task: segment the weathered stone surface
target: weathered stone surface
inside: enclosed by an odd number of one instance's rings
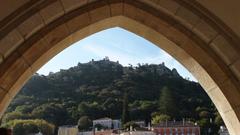
[[[45,40],[47,41],[49,45],[53,45],[59,42],[69,35],[70,33],[66,25],[64,24],[62,25],[61,25],[57,27],[46,35],[45,37],[44,35]]]
[[[4,55],[0,54],[0,65],[3,61],[3,56]]]
[[[127,4],[129,3],[124,3],[124,13],[123,14],[128,17],[132,19],[137,20],[141,22],[143,22],[145,21],[144,17],[146,16],[142,16],[142,13],[146,14],[145,12],[140,9],[134,6]]]
[[[61,0],[63,4],[65,11],[69,12],[70,11],[77,8],[82,6],[88,3],[86,2],[89,0]]]
[[[25,51],[23,52],[18,52],[21,53],[21,54],[27,62],[27,63],[31,65],[32,64],[42,55],[50,48],[47,47],[50,47],[47,42],[43,39],[39,41],[38,41],[35,43],[29,48]],[[33,52],[35,53],[32,53]]]
[[[14,0],[1,0],[0,9],[0,20],[2,20],[10,14],[15,11],[15,10],[28,2],[30,1],[28,0],[16,0],[18,1]]]
[[[110,6],[106,5],[108,6],[101,7],[91,11],[90,11],[89,15],[90,13],[90,18],[92,23],[99,21],[103,19],[105,19],[109,17],[110,17]]]
[[[156,8],[158,5],[158,0],[139,0],[142,2],[146,3],[146,4]]]
[[[172,0],[158,0],[158,5],[159,5],[165,9],[166,10],[173,14],[175,14],[180,6],[179,4]]]
[[[189,10],[184,7],[181,7],[177,10],[176,15],[182,24],[190,28],[194,27],[195,25],[199,23],[200,19],[200,17],[193,13]]]
[[[111,9],[111,15],[113,16],[122,15],[123,13],[123,3],[115,3],[110,5]]]
[[[17,28],[18,30],[25,39],[27,38],[38,30],[44,26],[44,24],[43,20],[39,14],[36,14],[34,15],[25,21]]]
[[[71,33],[78,31],[80,29],[85,27],[90,24],[90,17],[88,12],[83,14],[82,14],[78,16],[67,22],[67,25]]]
[[[172,26],[167,29],[166,30],[165,32],[164,30],[162,34],[168,38],[170,40],[174,42],[174,43],[182,48],[185,47],[183,46],[187,44],[185,43],[189,41],[189,39],[188,35],[183,33],[176,28],[180,27],[176,25],[174,26]],[[190,48],[188,49],[193,49],[191,48]]]
[[[6,93],[7,93],[6,90],[5,90],[1,88],[0,89],[0,103],[2,101]]]
[[[231,70],[232,70],[240,82],[240,59],[234,63],[230,66]]]
[[[0,109],[1,107],[0,111],[0,115],[3,116],[4,113],[8,106],[12,100],[12,96],[11,98],[10,96],[7,92],[2,99],[0,101]]]
[[[64,10],[60,1],[57,1],[52,4],[48,6],[40,11],[40,15],[43,17],[44,21],[46,24],[50,22],[64,14]]]
[[[169,30],[170,25],[165,21],[161,20],[161,19],[146,12],[135,7],[128,4],[124,4],[124,15],[141,23],[145,24],[155,30],[161,33],[167,33]],[[138,29],[138,31],[141,31],[141,29]],[[136,28],[135,30],[137,30]]]
[[[230,104],[227,100],[227,99],[224,95],[224,93],[222,93],[219,87],[216,87],[207,92],[207,94],[208,94],[210,98],[213,102],[216,107],[220,112],[221,113],[223,113],[232,109],[231,105]]]
[[[225,124],[227,127],[230,134],[231,135],[238,135],[239,131],[240,124],[239,123],[238,119],[235,118],[239,118],[239,112],[236,110],[230,110],[232,111],[225,112],[225,113],[221,115],[223,119]]]
[[[204,89],[205,91],[209,91],[217,86],[217,85],[213,79],[203,67],[199,64],[197,60],[190,56],[192,55],[187,51],[189,50],[184,50],[184,48],[180,48],[172,47],[168,49],[167,52],[171,52],[172,56],[182,64],[183,64],[184,68],[185,66],[191,74],[195,77]],[[169,44],[166,45],[169,46]],[[193,48],[192,48],[193,50],[195,49]],[[196,51],[192,52],[195,53],[195,52]],[[201,57],[200,55],[199,57]]]
[[[208,43],[212,40],[217,36],[218,32],[214,29],[208,24],[204,21],[202,20],[201,19],[200,23],[199,23],[194,27],[193,31],[201,37],[204,41]]]
[[[0,71],[2,74],[0,77],[0,87],[1,87],[6,90],[9,90],[12,86],[19,78],[26,69],[30,67],[29,66],[19,55],[19,53],[18,55],[16,52],[14,57],[18,58],[12,62],[14,63],[7,63],[10,64],[5,67],[2,67],[1,66]]]
[[[20,34],[19,35],[18,31],[14,30],[15,31],[10,32],[6,37],[1,40],[0,41],[0,53],[5,57],[6,57],[17,48],[19,44],[21,44],[24,40]]]
[[[114,27],[119,26],[120,23],[121,25],[122,20],[122,16],[116,16],[114,17],[113,17],[101,20],[102,21],[99,21],[81,29],[80,29],[71,35],[73,42],[77,42],[82,39],[95,33],[106,29]]]
[[[240,103],[238,102],[240,97],[239,92],[231,83],[230,80],[228,80],[220,86],[221,88],[221,89],[217,87],[217,88],[210,90],[212,91],[207,92],[210,97],[214,103],[222,117],[228,129],[231,134],[235,135],[236,132],[238,132],[239,126],[238,120],[235,118],[238,117],[239,119],[239,113],[237,110],[238,107],[239,109],[239,105]],[[233,108],[237,108],[235,109],[233,111]]]
[[[236,61],[239,57],[240,52],[236,52],[236,51],[231,45],[223,36],[220,35],[218,36],[214,39],[210,45],[216,52],[224,61],[227,65],[231,64],[231,63]]]
[[[11,14],[13,10],[4,14],[0,14],[0,18],[4,17],[9,16],[6,20],[0,21],[0,31],[4,33],[0,41],[0,61],[3,60],[0,66],[0,88],[6,89],[7,94],[0,93],[0,116],[1,116],[11,100],[28,78],[51,58],[74,42],[101,30],[117,26],[120,26],[156,43],[165,50],[175,57],[189,69],[199,81],[217,106],[226,124],[233,135],[237,135],[240,131],[239,126],[240,112],[238,111],[240,98],[237,77],[239,78],[240,63],[239,60],[239,49],[231,44],[237,44],[239,36],[235,36],[229,28],[210,14],[205,10],[198,12],[200,6],[190,1],[164,0],[150,0],[132,1],[124,1],[124,5],[120,2],[111,4],[112,1],[92,0],[60,0],[53,3],[44,1],[52,5],[36,7],[32,8],[30,4],[26,9],[19,9],[19,13]],[[45,29],[49,22],[55,29]],[[237,19],[240,17],[235,17],[229,16],[227,20]],[[30,44],[24,49],[19,49],[28,43]],[[238,24],[233,21],[226,21],[230,24]],[[42,30],[47,33],[35,33],[39,30]],[[224,13],[226,12],[222,7],[219,12]],[[32,38],[33,34],[42,39]],[[91,4],[91,6],[83,7],[87,4]],[[113,16],[118,16],[118,18],[110,18]],[[218,33],[215,31],[221,31],[224,33]],[[222,35],[216,37],[217,33]],[[232,41],[228,42],[226,37]],[[16,6],[12,0],[14,8]],[[70,16],[69,11],[73,11]],[[32,40],[34,42],[27,42]],[[74,10],[79,7],[81,8]]]
[[[212,90],[212,89],[217,87],[217,85],[213,79],[203,67],[192,58],[189,58],[181,60],[182,61],[184,65],[186,65],[187,68],[198,81],[206,92]]]
[[[233,110],[236,114],[239,119],[240,117],[240,106],[238,106],[233,109]],[[227,111],[227,113],[228,113],[228,112]]]
[[[28,68],[21,74],[17,80],[8,91],[8,95],[9,95],[11,99],[13,99],[19,91],[19,89],[21,89],[24,85],[31,77],[35,72],[32,72],[32,70],[30,67]]]
[[[211,56],[211,53],[206,51],[206,50],[201,49],[199,45],[191,39],[187,39],[185,44],[182,45],[183,49],[189,54],[204,68],[211,78],[213,78],[216,84],[220,84],[224,82],[224,81],[228,79],[228,74],[225,73],[224,69],[221,68],[214,60]]]
[[[99,0],[88,0],[88,3],[91,3],[97,1]]]
[[[239,86],[238,88],[235,84],[234,86],[234,83],[229,79],[227,80],[223,83],[218,86],[222,89],[220,90],[223,91],[224,95],[228,100],[228,102],[230,102],[232,107],[235,108],[240,106],[240,102],[239,101],[240,97],[240,93]]]

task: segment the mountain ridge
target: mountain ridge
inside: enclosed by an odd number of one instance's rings
[[[174,102],[173,107],[176,112],[168,112],[172,119],[181,120],[184,118],[189,118],[195,121],[200,120],[199,112],[207,111],[209,115],[203,117],[215,117],[216,109],[209,98],[200,85],[196,82],[187,80],[180,76],[176,69],[170,69],[166,67],[164,63],[158,64],[139,64],[135,66],[130,65],[125,67],[117,62],[110,61],[107,57],[98,61],[93,60],[87,63],[78,63],[78,65],[55,73],[49,73],[49,75],[45,75],[35,74],[24,86],[19,93],[14,99],[8,108],[6,113],[18,112],[22,113],[19,119],[43,119],[58,126],[69,124],[76,124],[79,118],[83,116],[87,116],[91,119],[97,119],[102,117],[121,118],[124,93],[128,92],[129,110],[131,120],[143,120],[150,121],[153,114],[159,112],[159,102],[163,88],[169,89],[172,99],[168,102]]]

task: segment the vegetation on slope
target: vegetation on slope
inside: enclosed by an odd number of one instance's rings
[[[125,122],[136,120],[144,120],[149,123],[153,118],[163,118],[175,120],[189,119],[197,122],[206,129],[210,126],[222,124],[221,120],[215,108],[204,91],[198,83],[182,78],[175,69],[170,70],[163,63],[158,65],[152,64],[140,64],[135,67],[130,65],[125,68],[117,62],[113,62],[106,58],[97,62],[93,60],[87,63],[79,63],[78,65],[67,70],[62,70],[56,73],[50,73],[48,76],[36,74],[29,80],[12,102],[2,120],[3,125],[13,120],[18,119],[26,120],[29,119],[42,119],[53,124],[57,127],[63,125],[75,125],[81,117],[86,117],[92,120],[104,117],[108,117],[112,118],[121,119]],[[213,124],[210,123],[209,119],[213,119]]]

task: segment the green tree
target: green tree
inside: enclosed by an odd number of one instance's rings
[[[45,135],[53,135],[55,131],[55,125],[52,124],[44,120],[35,120],[35,121],[37,124],[40,131]]]
[[[163,90],[162,88],[161,93],[159,101],[159,112],[162,114],[166,114],[170,116],[171,117],[175,117],[178,113],[177,109],[178,110],[173,96],[171,90],[167,87],[163,87]]]
[[[37,120],[14,120],[10,121],[4,125],[3,126],[8,128],[12,128],[13,130],[13,134],[16,135],[22,135],[27,134],[38,133],[40,131],[45,135],[52,135],[54,134],[54,130],[55,126],[54,125],[49,123],[44,120],[40,120],[36,119]]]
[[[91,102],[93,103],[85,102],[81,102],[78,107],[78,110],[79,116],[83,116],[87,115],[89,118],[93,119],[95,117],[99,117],[99,115],[101,111],[100,104],[99,106],[98,102]]]
[[[201,128],[201,132],[204,134],[208,134],[208,128],[210,127],[210,123],[208,118],[203,118],[197,121],[198,124]]]
[[[42,104],[42,105],[38,107],[33,110],[32,115],[34,118],[43,119],[52,123],[57,126],[64,125],[65,121],[67,118],[68,114],[66,110],[61,104],[49,103],[47,104]]]
[[[90,120],[88,116],[83,116],[79,119],[78,124],[78,129],[82,131],[89,130],[92,125],[92,121]]]
[[[2,121],[2,123],[6,123],[12,120],[19,119],[25,119],[29,118],[29,116],[25,114],[23,114],[20,112],[9,112],[11,113],[6,113],[3,118]]]
[[[153,116],[152,120],[152,124],[157,124],[161,122],[169,121],[171,118],[169,115],[163,114],[160,114]]]
[[[215,118],[214,122],[218,127],[222,125],[224,125],[224,123],[219,113],[217,113]]]
[[[202,111],[200,112],[199,113],[199,117],[202,118],[210,118],[210,112],[206,111]]]
[[[128,104],[128,94],[126,91],[124,94],[123,101],[123,106],[122,115],[122,119],[121,122],[122,120],[122,125],[123,125],[130,121],[129,107]]]
[[[17,112],[24,113],[24,114],[28,113],[32,113],[31,112],[33,108],[33,106],[31,105],[20,105],[22,106],[17,106],[15,110]]]

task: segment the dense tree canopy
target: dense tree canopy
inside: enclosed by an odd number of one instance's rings
[[[159,115],[154,115],[152,119],[152,124],[158,124],[158,123],[167,121],[171,120],[171,117],[169,115],[163,114],[157,114]]]
[[[124,94],[123,101],[123,106],[122,115],[122,119],[121,120],[123,121],[121,121],[123,125],[130,121],[129,107],[128,104],[128,92],[125,92]]]
[[[46,103],[48,104],[43,104],[33,109],[32,114],[32,115],[34,118],[38,118],[47,120],[52,123],[56,125],[57,126],[59,126],[65,124],[65,119],[67,119],[67,112],[64,107],[60,104],[50,103],[51,104]]]
[[[92,126],[92,121],[90,120],[88,116],[83,116],[79,119],[78,124],[78,129],[81,131],[85,131],[83,130],[87,131],[90,129],[88,128]]]
[[[9,128],[12,128],[13,130],[13,134],[16,135],[25,135],[35,133],[41,132],[42,133],[45,135],[54,135],[54,131],[55,127],[53,124],[51,124],[44,120],[41,120],[37,119],[33,120],[29,119],[30,120],[13,120],[6,123],[2,126]]]
[[[64,125],[76,125],[79,119],[86,115],[90,120],[106,117],[121,119],[122,112],[127,112],[126,122],[132,120],[146,120],[146,123],[152,119],[151,114],[166,114],[177,120],[182,120],[182,118],[189,118],[204,123],[205,119],[213,118],[217,117],[216,123],[220,123],[221,121],[216,114],[216,110],[207,95],[198,83],[182,78],[175,69],[169,69],[163,64],[140,64],[137,66],[132,66],[124,67],[117,62],[112,62],[106,58],[98,61],[93,60],[87,63],[80,63],[76,66],[65,70],[61,70],[55,73],[50,73],[48,76],[36,74],[29,80],[12,102],[10,106],[8,107],[7,112],[2,120],[3,124],[16,119],[43,119],[57,126]],[[127,103],[124,103],[126,96],[127,92]],[[123,111],[124,107],[126,111]]]
[[[159,101],[159,111],[160,113],[169,115],[171,117],[177,116],[179,114],[179,110],[177,106],[176,105],[175,101],[176,101],[172,94],[171,90],[167,87],[163,87],[163,90],[162,88],[161,93]]]

